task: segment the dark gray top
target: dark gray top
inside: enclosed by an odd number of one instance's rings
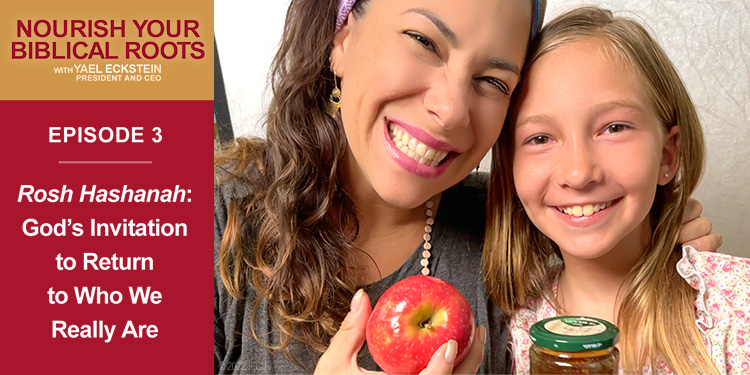
[[[510,371],[508,358],[507,331],[504,313],[488,300],[481,278],[481,257],[485,215],[487,174],[473,174],[443,193],[433,228],[432,251],[430,262],[431,275],[444,279],[459,289],[467,299],[474,311],[476,324],[488,327],[488,332],[484,358],[479,373],[488,374],[506,373]],[[274,374],[311,373],[314,369],[320,354],[302,343],[293,340],[291,348],[296,359],[307,368],[299,367],[287,358],[283,351],[268,351],[256,342],[250,330],[249,318],[254,301],[254,294],[251,289],[247,300],[236,300],[225,290],[217,268],[215,272],[215,373],[245,373]],[[421,246],[397,271],[381,280],[364,287],[374,305],[385,290],[398,281],[409,276],[420,274]],[[229,184],[215,190],[215,265],[217,259],[219,246],[227,218],[227,203],[229,199],[247,194],[247,188]],[[256,318],[256,333],[269,344],[278,344],[278,334],[266,335],[272,329],[266,303],[261,303]],[[372,370],[381,370],[365,351],[358,361],[361,367]]]

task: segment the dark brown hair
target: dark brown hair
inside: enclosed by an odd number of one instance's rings
[[[250,194],[229,203],[227,226],[221,242],[218,265],[224,286],[234,298],[245,298],[250,287],[258,293],[251,315],[253,337],[261,343],[255,329],[256,314],[262,300],[266,300],[274,329],[279,335],[279,345],[269,349],[283,349],[291,360],[290,339],[295,339],[323,352],[345,316],[356,285],[347,263],[347,254],[355,250],[353,244],[357,229],[356,213],[344,183],[342,167],[348,145],[338,116],[327,113],[327,101],[334,84],[329,62],[335,31],[337,0],[293,0],[286,15],[283,37],[269,73],[273,97],[266,118],[266,139],[242,138],[226,146],[215,157],[217,184],[243,184],[250,187]],[[360,0],[353,10],[355,16],[362,16],[367,0]]]

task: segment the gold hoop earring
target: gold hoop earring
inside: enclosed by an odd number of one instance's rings
[[[341,92],[338,86],[336,73],[332,69],[334,82],[334,87],[329,97],[328,111],[333,117],[337,114],[340,108],[341,104]]]

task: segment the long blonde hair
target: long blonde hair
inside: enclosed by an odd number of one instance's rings
[[[677,273],[676,266],[681,254],[677,241],[683,213],[687,200],[699,183],[704,163],[704,140],[699,120],[693,104],[675,68],[659,45],[640,24],[632,20],[613,16],[611,12],[595,7],[583,7],[559,16],[547,25],[531,47],[527,67],[543,55],[562,45],[588,38],[604,40],[619,63],[623,63],[641,82],[666,132],[673,126],[679,125],[679,170],[675,179],[658,188],[649,217],[651,237],[643,256],[633,268],[621,288],[621,302],[616,321],[622,332],[621,349],[621,368],[638,369],[648,360],[653,367],[656,358],[662,359],[678,373],[718,373],[709,356],[695,322],[694,302],[697,294]],[[487,228],[483,261],[483,274],[492,300],[507,312],[515,312],[533,299],[545,298],[553,304],[552,284],[558,269],[550,269],[549,263],[559,252],[557,246],[536,228],[522,210],[514,187],[512,167],[514,119],[511,115],[493,151],[492,175],[490,185]]]

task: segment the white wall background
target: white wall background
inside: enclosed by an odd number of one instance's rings
[[[696,105],[704,128],[708,152],[708,161],[705,176],[695,196],[704,205],[704,216],[710,217],[715,229],[724,235],[722,252],[750,257],[750,144],[750,24],[750,0],[604,0],[592,1],[570,0],[548,0],[547,21],[566,10],[582,4],[595,4],[638,19],[648,27],[672,59],[686,84]],[[215,32],[235,135],[263,135],[262,116],[264,105],[267,101],[266,75],[281,33],[288,0],[276,1],[215,0]],[[486,159],[482,164],[485,171],[489,164]]]

